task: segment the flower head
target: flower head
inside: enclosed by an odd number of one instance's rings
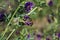
[[[31,18],[27,15],[24,16],[25,25],[32,26],[33,23],[32,22]]]
[[[37,37],[40,38],[43,36],[39,34],[38,35],[37,33]]]
[[[58,33],[58,37],[60,37],[60,33]]]
[[[49,19],[47,19],[49,23],[51,23],[51,19],[47,18]]]
[[[27,40],[30,40],[31,35],[29,33],[27,36]]]
[[[26,21],[25,24],[29,26],[32,26],[33,23],[29,21]]]
[[[48,16],[47,15],[47,20],[50,24],[52,22],[50,17]]]
[[[42,36],[41,34],[38,34],[36,35],[38,40],[41,40]]]
[[[28,33],[27,38],[30,38],[30,34],[29,35]]]
[[[51,1],[47,4],[50,6],[53,6],[53,1],[49,0]]]
[[[26,4],[25,2],[25,10],[26,12],[30,12],[31,8],[35,5],[31,2],[27,2]]]
[[[46,38],[46,40],[50,40],[50,38]]]
[[[1,11],[0,14],[0,21],[4,21],[5,18],[3,17],[5,17],[4,12]]]
[[[57,37],[60,38],[60,33],[56,33]]]
[[[30,18],[28,15],[25,15],[24,18],[24,20],[26,20]]]

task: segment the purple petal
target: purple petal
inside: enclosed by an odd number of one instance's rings
[[[29,16],[25,15],[24,18],[26,20],[30,18]]]
[[[60,33],[58,33],[58,37],[60,38]]]
[[[55,34],[59,39],[60,37],[60,33],[55,33]]]
[[[31,26],[31,22],[25,22],[25,24],[29,26],[30,24]]]
[[[37,37],[40,38],[43,36],[39,34],[38,35],[37,33]]]
[[[28,33],[27,38],[30,38],[30,34],[29,35]]]
[[[31,8],[35,5],[31,2],[27,2],[25,5],[25,11],[30,12]]]
[[[53,6],[53,1],[51,1],[47,4],[50,6]]]
[[[25,24],[29,26],[32,26],[33,24],[34,23],[30,21],[26,21]]]
[[[46,40],[50,40],[50,38],[46,38]]]
[[[34,4],[32,2],[28,2],[25,4],[25,8],[29,7],[27,6],[33,7]]]
[[[0,21],[2,21],[6,18],[3,18],[6,16],[2,13],[0,13]]]

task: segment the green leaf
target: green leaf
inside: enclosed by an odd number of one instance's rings
[[[32,20],[33,19],[37,19],[38,17],[36,13],[34,12],[32,12],[30,16]]]

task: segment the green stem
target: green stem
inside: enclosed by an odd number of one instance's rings
[[[30,15],[31,13],[37,9],[37,7],[34,8],[34,9],[27,14],[25,15]]]
[[[16,29],[13,29],[13,30],[9,35],[6,40],[8,40],[13,33]]]

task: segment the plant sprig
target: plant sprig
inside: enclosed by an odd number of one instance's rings
[[[9,26],[11,22],[14,17],[14,16],[20,7],[20,3],[19,5],[13,14],[13,15],[8,23],[6,28],[5,31],[4,31],[2,36],[1,39],[3,38],[8,29],[8,25]]]

